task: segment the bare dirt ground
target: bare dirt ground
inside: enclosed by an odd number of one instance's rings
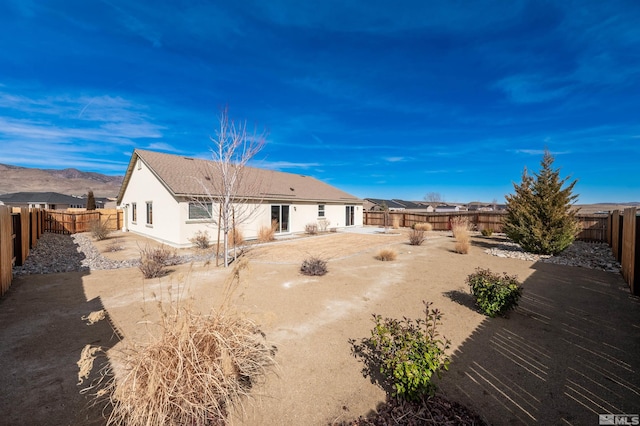
[[[405,230],[396,235],[341,233],[284,241],[253,247],[247,254],[251,265],[243,274],[235,303],[260,324],[269,341],[277,346],[278,370],[253,391],[257,401],[232,417],[233,425],[327,425],[367,415],[385,400],[385,392],[370,378],[362,375],[363,363],[352,355],[350,340],[369,337],[374,313],[386,316],[419,318],[423,312],[422,300],[430,301],[444,313],[441,331],[452,343],[452,364],[439,383],[440,393],[475,410],[490,424],[598,424],[598,413],[640,413],[640,301],[631,295],[620,275],[586,269],[494,257],[484,253],[484,249],[500,243],[500,235],[491,238],[475,237],[469,255],[453,253],[454,240],[446,233],[431,233],[424,246],[408,246]],[[80,394],[77,377],[80,352],[86,344],[101,345],[115,361],[125,341],[144,341],[154,329],[144,322],[156,318],[156,300],[189,302],[205,313],[220,303],[224,279],[230,271],[215,267],[215,263],[199,262],[171,267],[171,273],[159,279],[143,280],[137,268],[17,277],[9,293],[0,302],[0,382],[4,393],[0,399],[1,424],[104,424],[99,407],[87,408],[89,399]],[[522,302],[509,318],[487,319],[475,310],[464,279],[478,267],[519,275],[525,289]],[[329,259],[329,273],[322,277],[309,277],[299,274],[300,262],[311,254]],[[128,251],[103,254],[116,257],[136,255],[140,236],[121,234]],[[394,248],[399,259],[387,263],[373,259],[379,248]],[[104,308],[108,318],[89,326],[80,317]]]

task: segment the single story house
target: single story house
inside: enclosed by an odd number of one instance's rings
[[[19,192],[0,195],[0,200],[6,205],[12,207],[16,207],[39,208],[53,210],[66,210],[70,208],[86,208],[86,197],[82,197],[72,196],[54,192]],[[97,208],[103,207],[97,201],[96,199]]]
[[[435,212],[440,213],[446,213],[457,212],[466,210],[457,205],[439,205],[435,207]]]
[[[215,176],[215,164],[211,161],[145,150],[135,149],[132,155],[117,200],[118,207],[124,210],[123,230],[141,234],[175,247],[193,246],[192,240],[198,232],[207,232],[212,240],[216,238],[219,207],[216,199],[218,180]],[[314,223],[322,227],[339,228],[363,226],[363,201],[356,197],[312,177],[308,176],[250,167],[246,167],[241,186],[236,195],[236,226],[247,240],[257,238],[260,229],[276,223],[276,235],[305,232],[305,225]]]

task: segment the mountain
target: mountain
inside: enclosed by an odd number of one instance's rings
[[[92,172],[84,172],[73,168],[69,168],[60,170],[48,169],[29,168],[11,165],[0,164],[0,194],[19,192],[57,192],[69,195],[84,195],[91,189],[96,197],[115,197],[118,193],[123,180],[123,176],[110,176]]]

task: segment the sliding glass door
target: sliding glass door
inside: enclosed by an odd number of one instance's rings
[[[355,206],[346,206],[345,226],[353,226],[355,222],[354,215],[355,217]]]
[[[271,220],[277,222],[276,229],[276,233],[284,233],[289,232],[289,205],[271,205]]]

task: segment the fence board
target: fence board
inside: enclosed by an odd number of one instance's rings
[[[63,212],[59,211],[46,211],[45,230],[51,232],[69,234],[83,232],[87,232],[91,230],[91,225],[94,221],[99,220],[107,225],[110,230],[116,230],[121,229],[123,218],[123,211],[114,209],[99,209],[92,211],[79,211],[71,212],[67,211]]]
[[[11,285],[12,280],[13,254],[13,222],[11,210],[5,206],[0,206],[0,296],[4,295]]]
[[[628,208],[624,210],[623,223],[623,228],[624,232],[622,238],[621,268],[624,279],[628,283],[633,294],[640,295],[640,277],[637,276],[640,274],[640,254],[636,251],[640,240],[639,225],[640,217],[637,217],[637,208]]]
[[[617,261],[621,261],[622,247],[622,243],[623,221],[620,219],[622,218],[619,210],[614,210],[611,214],[611,221],[612,225],[611,232],[611,246],[613,254]]]
[[[16,259],[16,263],[20,257],[20,265],[22,265],[26,259],[29,253],[31,245],[30,236],[30,219],[29,208],[24,207],[20,209],[20,231],[21,249],[20,253],[15,253]]]

